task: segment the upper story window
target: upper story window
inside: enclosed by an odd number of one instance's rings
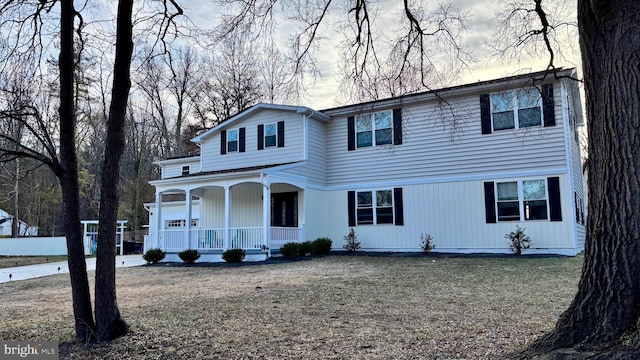
[[[553,88],[553,84],[544,84],[538,88],[534,87],[524,89],[520,89],[480,95],[480,108],[481,128],[482,134],[490,134],[494,131],[524,128],[538,126],[542,126],[546,127],[555,126],[555,110]]]
[[[227,152],[234,152],[238,151],[238,129],[229,129],[231,130],[227,130]]]
[[[393,120],[391,111],[384,111],[375,113],[356,116],[356,129],[357,147],[359,148],[373,146],[392,144],[393,136]]]
[[[348,117],[347,121],[348,129],[348,150],[351,151],[357,148],[373,147],[383,145],[399,145],[403,143],[402,134],[402,113],[401,109],[393,109],[372,113]]]
[[[190,166],[188,165],[182,167],[182,174],[183,176],[191,174],[190,173]]]
[[[276,123],[271,123],[269,124],[265,124],[264,127],[264,146],[267,147],[275,147],[277,144],[277,127]]]
[[[280,121],[276,123],[259,124],[257,130],[258,150],[262,150],[268,147],[277,147],[279,148],[284,147],[285,141],[285,121]]]
[[[221,140],[220,147],[220,153],[225,154],[229,152],[245,152],[245,127],[225,130],[222,130],[220,133]]]
[[[539,90],[535,88],[530,88],[492,94],[491,99],[493,122],[493,130],[499,130],[537,126],[542,125],[541,95]]]

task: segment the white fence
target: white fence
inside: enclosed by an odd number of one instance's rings
[[[66,237],[22,237],[20,238],[0,238],[0,256],[44,256],[67,255]],[[89,246],[85,241],[85,254],[89,254]]]

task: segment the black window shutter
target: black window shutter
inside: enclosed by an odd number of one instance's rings
[[[239,129],[239,144],[238,146],[239,152],[245,152],[245,143],[246,131],[244,127],[240,128]]]
[[[350,227],[355,226],[356,226],[356,196],[355,191],[348,191],[348,223]]]
[[[485,211],[486,217],[486,223],[496,223],[495,193],[494,186],[494,182],[484,182]]]
[[[264,149],[264,126],[263,124],[259,124],[257,130],[257,149],[260,150]]]
[[[355,149],[355,143],[356,145],[355,136],[355,121],[353,116],[349,116],[351,117],[348,117],[348,151],[356,150]]]
[[[482,134],[489,134],[492,132],[491,121],[491,117],[490,98],[489,94],[481,94],[480,97],[480,104],[481,126],[481,130]]]
[[[561,201],[560,194],[560,190],[559,177],[549,177],[548,180],[549,206],[550,204],[550,221],[562,221]]]
[[[394,145],[397,145],[402,144],[403,140],[402,133],[402,111],[399,107],[398,109],[393,109],[393,121]]]
[[[226,130],[222,130],[220,134],[221,135],[220,154],[226,154],[227,149]]]
[[[277,147],[284,147],[285,145],[285,129],[284,125],[285,125],[284,121],[279,121],[277,124]]]
[[[395,225],[404,225],[403,210],[403,189],[401,188],[395,188],[393,189],[394,193],[394,203],[395,221]]]
[[[554,101],[553,84],[543,84],[542,87],[542,96],[543,110],[544,126],[546,127],[551,126],[555,126],[555,116]]]

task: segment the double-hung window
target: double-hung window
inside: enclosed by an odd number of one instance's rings
[[[392,190],[379,190],[375,191],[357,191],[357,225],[376,224],[394,224],[393,211],[393,194]]]
[[[528,180],[504,182],[500,182],[496,183],[497,203],[497,221],[503,221],[542,220],[548,220],[548,199],[546,187],[546,182],[543,178],[542,179]]]
[[[356,132],[357,146],[358,148],[375,146],[392,144],[393,140],[393,120],[392,111],[384,111],[374,113],[356,116]]]
[[[238,129],[231,129],[227,130],[227,152],[237,152],[238,150]]]
[[[539,90],[535,88],[529,88],[491,94],[491,100],[493,127],[494,131],[500,130],[538,126],[542,126],[542,108],[541,95]]]
[[[264,147],[275,147],[277,144],[277,124],[275,123],[264,124]]]

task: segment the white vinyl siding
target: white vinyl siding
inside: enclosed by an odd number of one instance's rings
[[[229,129],[242,127],[246,128],[245,141],[245,152],[236,152],[220,155],[220,133],[218,132],[208,137],[203,141],[201,149],[202,157],[202,172],[275,164],[293,162],[302,160],[304,155],[303,142],[303,116],[294,112],[270,109],[263,109],[252,114],[247,118],[230,125]],[[257,151],[257,126],[263,124],[276,123],[280,121],[285,121],[285,147],[267,147],[263,150]]]
[[[361,148],[356,151],[348,151],[347,140],[347,117],[336,117],[327,127],[327,186],[367,182],[382,178],[386,181],[436,178],[493,173],[501,173],[566,168],[560,96],[555,95],[556,126],[497,131],[489,136],[481,135],[479,95],[472,95],[461,98],[446,99],[453,110],[453,115],[448,106],[441,108],[434,102],[403,107],[403,146],[392,146]]]
[[[326,181],[326,160],[325,125],[319,121],[309,120],[308,129],[308,157],[305,166],[296,167],[291,169],[285,170],[282,172],[303,176],[307,178],[309,183],[324,186]]]
[[[182,162],[164,165],[162,167],[162,179],[177,177],[183,175],[183,167],[188,166],[189,168],[189,174],[193,174],[200,171],[200,165],[199,160],[185,160],[185,162]]]
[[[404,226],[358,226],[354,228],[362,245],[362,249],[390,251],[400,250],[409,250],[420,251],[419,244],[421,234],[432,234],[437,251],[470,252],[501,252],[510,253],[509,245],[504,236],[518,226],[526,228],[526,233],[532,240],[532,250],[542,253],[552,253],[559,250],[569,254],[573,251],[573,241],[571,233],[571,221],[553,222],[546,221],[522,222],[507,222],[487,225],[484,212],[484,194],[483,181],[461,181],[419,185],[403,186]],[[327,203],[330,207],[326,228],[329,236],[333,239],[335,248],[341,248],[344,243],[343,238],[348,232],[347,196],[346,191],[332,191],[327,193]],[[571,204],[573,195],[561,190],[562,214],[564,219],[570,215],[570,211],[565,204]],[[560,189],[567,189],[567,175],[560,175]],[[496,182],[508,181],[508,179],[489,179]],[[535,180],[535,178],[522,178],[526,180]]]

